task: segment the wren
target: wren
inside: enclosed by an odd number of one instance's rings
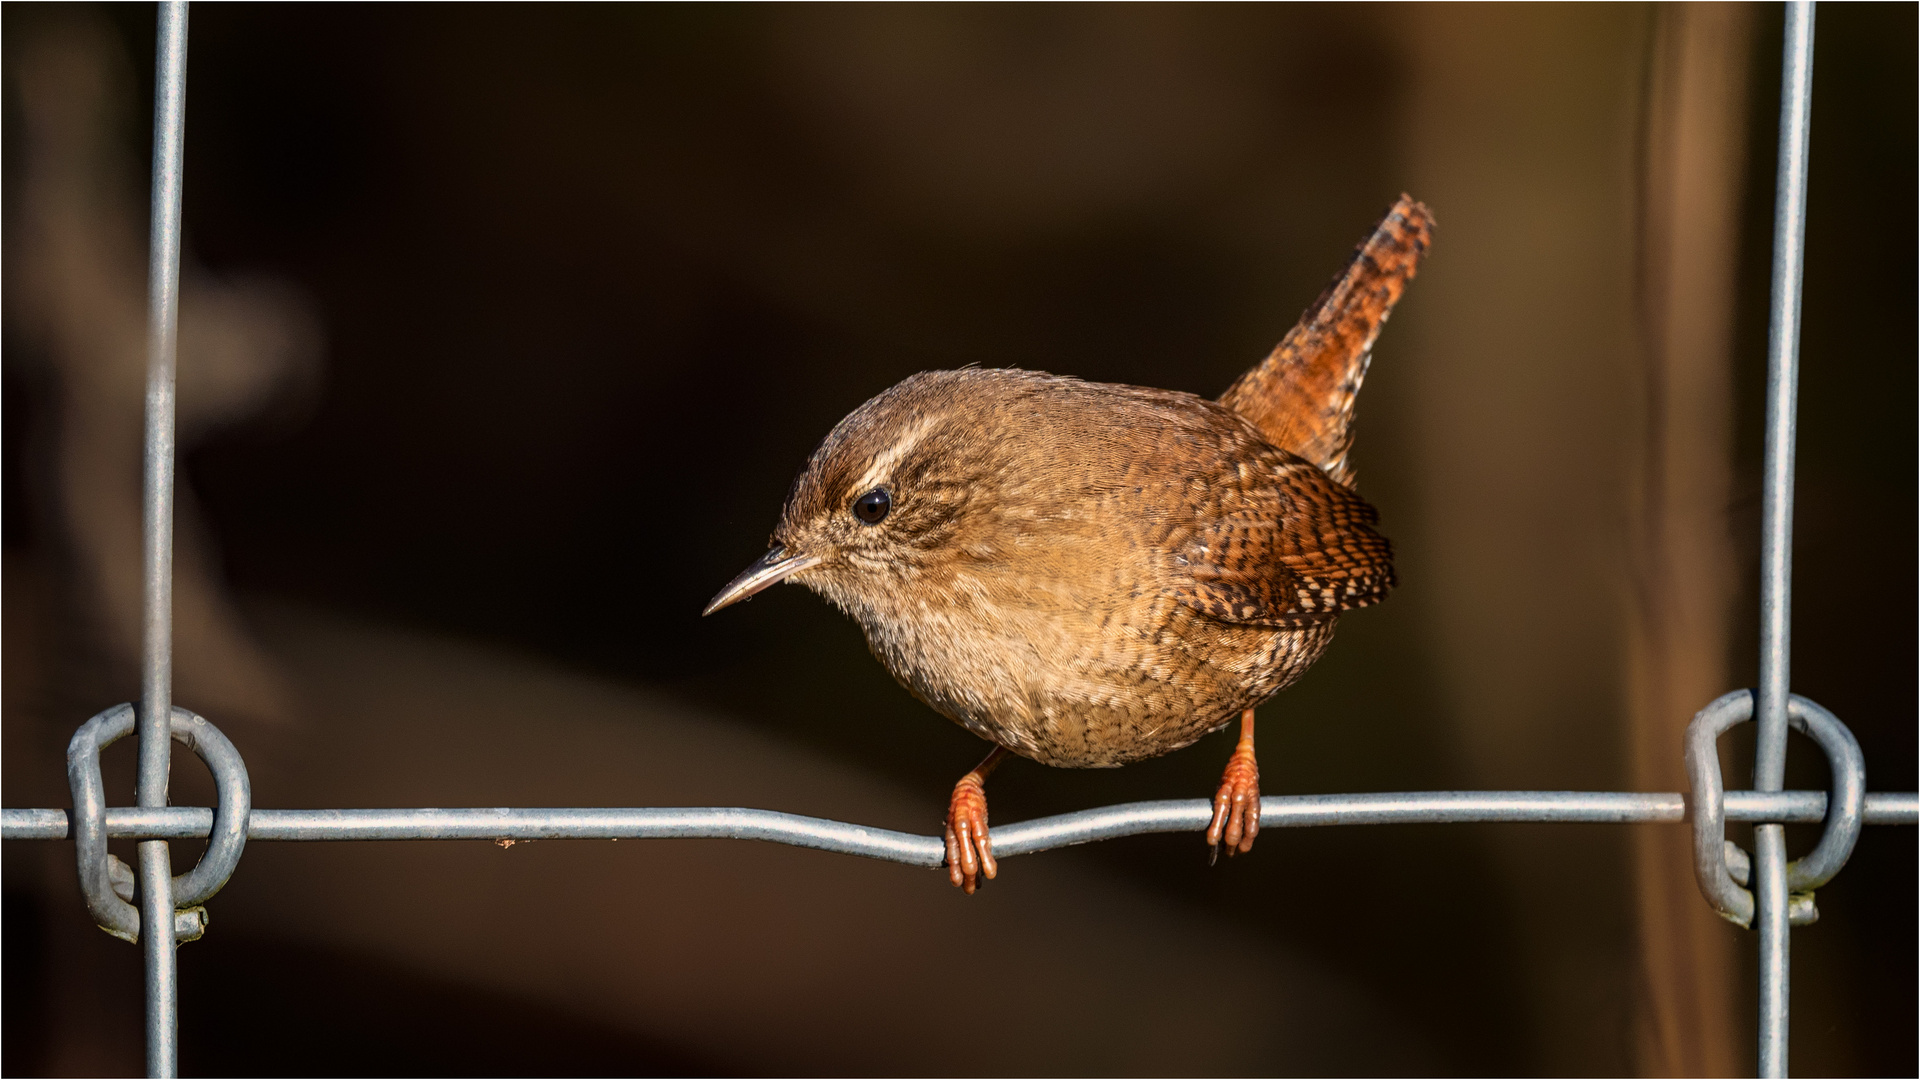
[[[1214,402],[1183,392],[1090,382],[1026,370],[973,368],[917,373],[857,408],[827,435],[793,485],[767,554],[725,587],[706,609],[707,615],[784,580],[806,585],[860,623],[875,657],[916,697],[995,746],[953,789],[945,830],[949,880],[969,893],[996,873],[983,782],[1008,752],[1061,768],[1106,768],[1167,754],[1241,718],[1241,735],[1216,795],[1207,840],[1245,853],[1259,831],[1260,797],[1252,711],[1298,678],[1328,647],[1339,612],[1380,602],[1395,584],[1390,544],[1374,528],[1377,512],[1355,492],[1349,459],[1354,405],[1378,333],[1430,245],[1433,221],[1426,207],[1403,195],[1280,344]]]

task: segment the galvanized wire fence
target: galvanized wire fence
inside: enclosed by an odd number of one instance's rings
[[[144,518],[145,612],[141,703],[106,709],[75,732],[67,756],[73,808],[0,810],[0,836],[10,840],[73,839],[82,889],[91,915],[109,933],[140,944],[145,961],[148,1072],[157,1078],[176,1075],[176,947],[206,932],[204,904],[231,878],[247,841],[703,838],[762,840],[922,866],[944,863],[943,839],[746,807],[662,808],[256,810],[242,756],[211,723],[171,704],[171,582],[174,446],[174,371],[187,23],[185,0],[161,3],[157,52]],[[1796,0],[1787,10],[1768,363],[1763,499],[1760,680],[1757,690],[1731,692],[1703,708],[1688,729],[1683,750],[1692,793],[1505,791],[1264,797],[1261,821],[1266,828],[1406,823],[1530,822],[1691,823],[1696,876],[1707,901],[1725,918],[1758,931],[1760,962],[1758,1068],[1762,1077],[1787,1074],[1789,928],[1818,918],[1812,891],[1841,871],[1863,826],[1920,824],[1920,795],[1865,792],[1863,755],[1847,727],[1819,705],[1789,692],[1791,532],[1799,325],[1814,16],[1811,0]],[[1131,835],[1206,829],[1212,810],[1206,799],[1130,803],[994,827],[995,854],[1009,856]],[[168,807],[169,737],[191,748],[211,768],[218,792],[215,808]],[[1716,747],[1720,734],[1750,718],[1759,722],[1753,791],[1725,791]],[[137,807],[107,807],[98,756],[111,742],[138,732]],[[1828,757],[1831,791],[1782,791],[1788,728],[1806,733]],[[1784,824],[1824,823],[1815,850],[1790,863],[1784,854]],[[191,872],[172,874],[169,840],[206,839],[207,851]],[[1752,855],[1724,839],[1727,821],[1756,823]],[[137,872],[107,852],[108,839],[140,840]]]

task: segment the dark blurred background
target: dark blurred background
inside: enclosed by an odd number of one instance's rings
[[[1215,394],[1269,349],[1401,190],[1427,201],[1441,222],[1433,255],[1382,338],[1360,412],[1358,475],[1398,550],[1403,585],[1388,605],[1348,617],[1326,659],[1262,712],[1267,793],[1469,788],[1678,789],[1681,727],[1710,696],[1753,680],[1760,433],[1781,30],[1776,6],[320,6],[197,5],[188,81],[178,697],[236,738],[263,806],[750,804],[935,832],[950,786],[984,747],[895,686],[850,623],[800,588],[701,620],[702,603],[760,551],[798,465],[839,416],[912,371],[983,363]],[[751,844],[253,845],[182,964],[182,1071],[207,1074],[1092,1073],[1655,1074],[1752,1071],[1752,936],[1714,920],[1690,885],[1682,829],[1521,825],[1269,831],[1252,855],[1209,868],[1196,836],[1138,838],[1016,861],[972,899],[931,873]],[[65,806],[64,740],[92,712],[136,694],[138,449],[153,8],[5,4],[5,805]],[[1829,4],[1819,14],[1800,416],[1793,685],[1852,725],[1876,791],[1915,788],[1915,8]],[[1794,943],[1793,1070],[1807,1075],[1916,1073],[1915,833],[1871,828]],[[130,1074],[141,1068],[138,954],[87,925],[66,844],[6,846],[5,1073]],[[995,820],[1211,791],[1231,743],[1221,735],[1165,759],[1109,773],[1010,765],[993,780]],[[1795,737],[1789,785],[1825,786],[1819,755]],[[176,755],[176,802],[208,799],[199,765]],[[1729,786],[1744,785],[1749,741],[1728,737]]]

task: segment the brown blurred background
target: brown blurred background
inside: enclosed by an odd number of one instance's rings
[[[755,805],[934,832],[950,785],[982,747],[895,686],[841,617],[799,588],[702,621],[701,603],[762,548],[787,485],[813,443],[849,408],[913,371],[979,362],[1215,394],[1274,343],[1399,191],[1426,200],[1441,221],[1434,254],[1381,341],[1361,409],[1359,475],[1398,549],[1403,585],[1389,604],[1348,618],[1326,660],[1262,712],[1268,793],[1466,788],[1680,789],[1679,732],[1696,707],[1753,677],[1759,447],[1780,29],[1778,9],[1740,5],[1416,7],[232,6],[194,8],[188,98],[177,697],[236,738],[262,806]],[[1253,855],[1209,869],[1196,836],[1138,838],[1013,861],[981,896],[960,897],[935,873],[747,843],[253,845],[181,965],[185,1074],[1114,1073],[1717,1074],[1752,1070],[1752,938],[1706,913],[1675,827],[1468,826],[1271,831]],[[153,13],[150,6],[0,6],[5,45],[5,805],[66,806],[61,750],[81,720],[135,692],[139,408]],[[1915,788],[1915,17],[1912,6],[1824,6],[1819,14],[1799,448],[1793,684],[1853,726],[1875,791]],[[1915,833],[1874,829],[1794,941],[1793,1070],[1804,1075],[1916,1073]],[[4,1072],[113,1075],[141,1068],[138,954],[87,924],[67,844],[6,845]],[[1114,773],[1008,767],[993,782],[996,821],[1135,799],[1207,795],[1230,748],[1226,737]],[[1789,785],[1824,786],[1819,755],[1796,738]],[[206,800],[202,768],[176,755],[176,802]],[[110,754],[109,789],[131,793],[130,749]],[[1728,738],[1729,785],[1744,784],[1749,741]]]

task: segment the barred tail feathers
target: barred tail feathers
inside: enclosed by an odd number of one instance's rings
[[[1428,251],[1435,223],[1426,206],[1403,194],[1342,270],[1266,359],[1240,377],[1220,398],[1220,402],[1252,422],[1270,442],[1317,465],[1336,481],[1351,486],[1350,453],[1354,404],[1380,330]]]

